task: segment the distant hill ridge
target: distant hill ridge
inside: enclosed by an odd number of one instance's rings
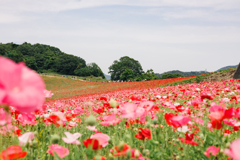
[[[233,65],[231,66],[226,66],[219,69],[216,71],[226,70],[224,69],[234,68],[238,66],[239,65]]]
[[[174,70],[166,72],[160,74],[158,73],[154,74],[157,75],[160,79],[162,76],[163,75],[168,73],[175,74],[180,74],[186,77],[190,76],[194,76],[209,73],[206,71],[195,71],[185,72],[177,70]]]

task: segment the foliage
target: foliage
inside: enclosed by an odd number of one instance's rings
[[[159,77],[155,75],[155,74],[152,69],[148,70],[147,71],[147,72],[140,75],[135,78],[135,80],[139,81],[146,80],[155,80],[159,79]]]
[[[109,68],[109,72],[111,75],[111,80],[120,80],[121,74],[123,74],[124,73],[126,69],[131,69],[126,71],[126,72],[132,72],[129,70],[132,70],[134,78],[135,77],[142,74],[143,72],[143,70],[141,64],[136,60],[127,56],[123,56],[125,57],[121,57],[119,61],[115,60],[111,66]]]
[[[165,73],[167,74],[163,74],[161,77],[161,79],[173,78],[184,77],[183,75],[179,74]]]
[[[128,69],[124,69],[126,70],[120,75],[120,80],[126,81],[129,80],[133,80],[134,78],[134,73],[132,69],[126,68]]]
[[[208,73],[209,72],[203,71],[198,71],[184,72],[177,70],[172,70],[174,71],[170,71],[162,73],[163,74],[156,73],[156,75],[160,78],[165,74],[169,73],[174,74],[179,74],[186,77],[193,76],[195,76]]]
[[[88,66],[86,64],[85,60],[77,56],[67,54],[61,51],[58,48],[47,45],[39,44],[38,43],[33,45],[25,42],[26,43],[24,43],[20,45],[12,43],[2,44],[0,42],[0,55],[4,56],[11,59],[16,62],[19,62],[24,61],[27,66],[32,69],[40,73],[54,72],[67,75],[89,76],[92,75],[97,77],[100,76],[103,78],[105,78],[99,66],[95,63],[93,63]]]

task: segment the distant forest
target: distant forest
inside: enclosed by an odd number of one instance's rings
[[[169,73],[177,75],[181,75],[185,77],[194,76],[209,73],[205,71],[198,71],[184,72],[177,70],[172,70],[174,71],[170,71],[162,73],[163,74],[155,73],[155,75],[156,75],[160,78],[162,78],[163,75],[167,75]]]
[[[42,44],[38,44],[38,43],[33,45],[25,42],[26,43],[20,44],[22,45],[11,43],[4,44],[0,43],[0,55],[11,59],[16,62],[20,62],[23,61],[30,68],[38,72],[39,73],[51,72],[55,72],[67,75],[72,75],[83,76],[83,77],[92,75],[96,77],[100,77],[105,78],[105,77],[100,67],[95,63],[86,64],[86,62],[83,58],[76,56],[64,53],[59,49],[58,48],[47,45]]]

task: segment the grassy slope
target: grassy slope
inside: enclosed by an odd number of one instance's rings
[[[188,79],[172,83],[170,83],[162,86],[171,86],[180,85],[192,83],[198,83],[203,82],[204,79],[209,76],[215,74],[220,74],[218,73],[222,74],[228,72],[229,72],[233,69],[236,69],[234,68],[228,68],[228,69],[217,71],[206,74],[201,75]]]
[[[157,80],[149,81],[133,82],[113,83],[109,83],[93,82],[83,81],[59,77],[42,76],[42,77],[45,82],[47,90],[51,90],[54,94],[55,95],[51,98],[54,99],[58,99],[81,96],[89,96],[87,95],[106,93],[115,91],[126,90],[154,88],[171,83],[184,80],[186,79],[190,79],[192,77],[188,77],[169,79]]]

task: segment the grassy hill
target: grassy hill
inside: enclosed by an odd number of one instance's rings
[[[64,77],[56,76],[42,76],[42,77],[45,82],[47,90],[51,90],[54,94],[52,98],[53,99],[60,99],[72,97],[87,96],[97,94],[107,93],[116,91],[127,90],[134,90],[152,88],[156,88],[167,84],[176,82],[192,78],[193,77],[187,77],[168,79],[155,80],[149,81],[127,82],[115,82],[117,83],[112,82],[108,83],[98,82],[93,82],[85,81],[77,79],[73,79]],[[50,102],[51,99],[46,100]]]
[[[235,68],[239,65],[235,65],[231,66],[226,66],[219,69],[216,71],[219,71],[231,68]]]
[[[172,70],[174,71],[170,71],[162,73],[161,74],[157,73],[154,75],[157,75],[160,79],[162,76],[163,75],[169,73],[176,74],[180,74],[186,77],[193,76],[195,76],[208,73],[209,72],[203,71],[198,71],[184,72],[177,70]]]

